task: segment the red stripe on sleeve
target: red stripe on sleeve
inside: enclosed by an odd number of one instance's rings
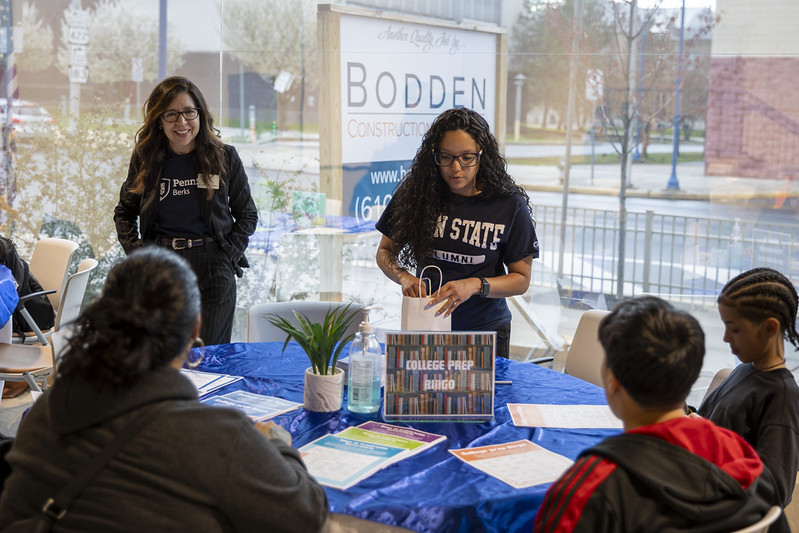
[[[596,489],[616,468],[616,464],[597,456],[590,456],[580,459],[550,487],[537,513],[534,528],[534,532],[565,533],[573,531],[577,524],[588,501]]]

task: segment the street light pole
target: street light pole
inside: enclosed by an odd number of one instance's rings
[[[566,149],[564,161],[563,182],[560,234],[560,249],[558,265],[558,279],[563,277],[565,247],[566,243],[566,229],[570,174],[571,158],[572,131],[576,85],[577,62],[582,33],[582,26],[583,4],[582,0],[576,0],[574,6],[574,16],[576,20],[572,32],[570,70],[566,125]]]
[[[158,62],[158,80],[159,82],[166,78],[167,70],[167,8],[168,0],[160,0],[159,7],[159,19]]]
[[[2,14],[2,32],[0,32],[0,51],[3,57],[2,68],[2,85],[0,89],[0,95],[6,99],[5,112],[5,122],[2,126],[2,159],[0,163],[0,190],[9,207],[13,204],[16,193],[16,178],[13,166],[11,127],[12,127],[12,104],[14,96],[13,91],[14,82],[13,61],[14,43],[12,37],[13,25],[11,0],[2,0],[0,7]],[[0,210],[0,224],[8,222],[8,215],[4,210]]]
[[[515,96],[515,104],[514,137],[517,142],[518,142],[520,138],[521,107],[522,97],[522,90],[524,82],[527,77],[520,73],[514,77],[514,84],[516,89]]]
[[[636,123],[636,141],[633,156],[633,161],[639,161],[641,158],[641,154],[639,151],[639,146],[641,142],[641,118],[640,120],[642,105],[642,81],[645,63],[645,48],[647,27],[643,27],[641,30],[640,55],[640,66],[638,74]]]
[[[682,0],[681,15],[681,24],[679,37],[678,60],[678,73],[676,85],[675,106],[675,111],[673,125],[673,142],[672,165],[671,175],[666,187],[667,190],[679,190],[680,188],[676,173],[676,169],[679,145],[680,100],[681,89],[682,63],[684,33],[685,5],[685,0]]]

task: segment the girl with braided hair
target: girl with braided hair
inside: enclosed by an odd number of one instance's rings
[[[377,263],[386,276],[402,286],[403,294],[409,296],[428,296],[424,283],[419,295],[419,273],[426,265],[437,265],[443,273],[440,293],[431,297],[431,305],[441,308],[440,314],[452,317],[452,329],[458,331],[497,331],[497,355],[508,357],[511,314],[504,298],[524,293],[529,286],[532,260],[540,255],[529,200],[524,189],[515,183],[506,170],[506,163],[485,119],[478,113],[465,107],[446,110],[435,119],[426,134],[410,168],[376,226],[383,235],[376,256]],[[434,273],[431,286],[438,287],[439,281]],[[415,268],[415,276],[407,270]]]
[[[791,371],[786,366],[784,352],[784,339],[799,350],[799,335],[796,329],[797,308],[799,304],[796,288],[784,275],[770,268],[756,268],[736,276],[725,285],[718,299],[719,313],[725,326],[724,341],[730,345],[732,352],[741,362],[721,385],[704,400],[698,411],[700,415],[743,436],[758,452],[774,478],[780,500],[774,503],[784,506],[790,502],[799,464],[799,388]]]

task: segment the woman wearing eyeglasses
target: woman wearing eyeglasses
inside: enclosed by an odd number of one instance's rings
[[[485,119],[476,112],[465,108],[447,110],[437,117],[424,137],[410,169],[375,227],[383,234],[376,256],[377,264],[388,277],[402,286],[403,294],[409,296],[427,296],[424,284],[420,295],[418,274],[425,265],[434,264],[441,268],[444,276],[442,290],[430,300],[434,306],[444,303],[441,314],[452,317],[452,331],[497,331],[497,355],[507,357],[509,352],[511,313],[504,298],[524,293],[529,286],[532,260],[540,255],[528,195],[507,173],[505,161]],[[436,278],[431,286],[439,286]],[[407,269],[415,269],[415,276]]]
[[[197,276],[202,299],[202,337],[206,344],[230,343],[236,296],[236,276],[242,277],[242,269],[249,266],[244,253],[257,224],[257,212],[240,158],[234,148],[222,142],[202,93],[194,83],[184,77],[174,76],[164,80],[155,87],[144,105],[145,121],[138,131],[127,178],[122,185],[114,216],[119,241],[127,254],[147,243],[155,243],[173,250],[188,260]]]

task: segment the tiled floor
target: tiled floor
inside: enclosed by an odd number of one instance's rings
[[[7,436],[14,436],[24,413],[33,403],[33,399],[30,392],[26,392],[16,398],[0,400],[0,434]]]

